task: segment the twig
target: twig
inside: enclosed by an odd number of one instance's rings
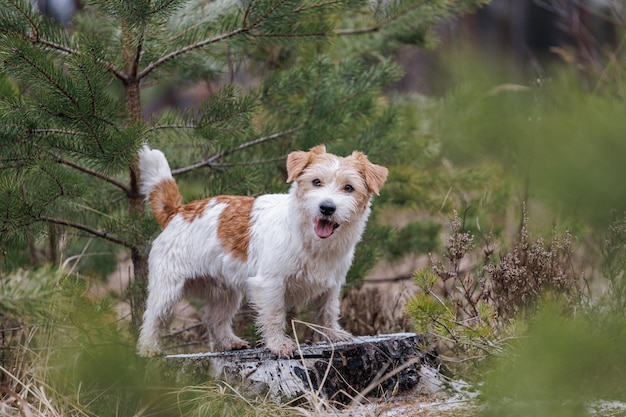
[[[57,159],[58,162],[62,164],[73,168],[77,170],[97,178],[105,181],[118,187],[128,194],[130,194],[131,191],[127,184],[121,182],[113,178],[81,165],[71,161],[59,155],[53,154]]]
[[[381,372],[379,372],[372,382],[362,391],[358,393],[357,397],[353,400],[352,405],[356,405],[365,398],[365,396],[375,388],[387,380],[398,374],[408,368],[416,364],[420,363],[422,358],[421,357],[415,358],[406,362],[397,368],[380,378]],[[387,366],[380,370],[383,371],[389,366]]]
[[[202,47],[212,44],[243,34],[247,33],[259,25],[273,13],[282,5],[287,1],[283,0],[271,8],[254,22],[248,25],[247,22],[253,1],[250,1],[249,5],[245,13],[242,27],[226,33],[216,36],[212,38],[206,39],[200,41],[171,52],[163,56],[150,64],[140,72],[137,75],[137,79],[141,80],[154,70],[166,62],[178,56]]]
[[[200,327],[204,325],[205,324],[201,322],[197,322],[189,326],[183,327],[182,328],[163,336],[165,338],[171,338],[190,330]]]
[[[211,166],[213,162],[239,151],[289,134],[301,129],[302,128],[293,128],[282,132],[278,132],[271,135],[259,138],[215,154],[208,158],[191,165],[173,170],[172,171],[172,175],[179,175],[202,167]]]
[[[335,29],[334,34],[339,36],[350,35],[358,35],[378,32],[379,31],[390,25],[397,20],[407,15],[409,11],[417,9],[423,6],[425,2],[420,2],[406,9],[400,11],[396,14],[388,18],[385,22],[381,24],[363,28],[347,29]]]
[[[338,36],[351,35],[358,35],[370,33],[374,33],[380,31],[383,27],[383,25],[377,25],[370,27],[366,28],[346,29],[336,29],[333,33]]]
[[[154,70],[166,62],[177,57],[178,56],[194,50],[211,44],[216,43],[235,36],[247,32],[251,27],[243,27],[209,39],[205,39],[196,43],[192,44],[171,52],[163,56],[150,64],[137,74],[137,79],[140,80],[144,78]]]
[[[12,1],[13,6],[27,21],[33,33],[31,37],[25,34],[12,31],[0,27],[0,32],[20,37],[34,44],[38,44],[50,48],[67,55],[80,55],[80,51],[45,39],[40,38],[39,30],[33,20],[29,17],[25,11],[18,6],[16,2]],[[107,71],[113,74],[121,80],[127,80],[127,76],[116,68],[113,63],[107,62],[103,62]]]
[[[320,3],[301,7],[293,10],[294,13],[298,13],[301,12],[320,8],[324,8],[329,6],[337,4],[341,4],[341,1],[337,0],[334,0],[323,3]]]
[[[165,129],[194,129],[198,126],[191,124],[187,124],[189,125],[161,125],[153,126],[148,129],[148,132]]]
[[[248,166],[259,165],[278,162],[283,161],[287,158],[284,156],[279,156],[279,157],[249,161],[237,163],[212,163],[211,166],[213,168],[229,168],[239,166]]]
[[[73,131],[62,129],[33,129],[32,128],[31,133],[53,134],[60,134],[72,136],[88,136],[81,132]]]
[[[36,220],[49,223],[56,224],[69,227],[86,232],[94,236],[99,237],[112,242],[123,246],[129,248],[133,247],[130,243],[123,240],[122,239],[112,235],[105,231],[98,230],[80,223],[73,222],[65,219],[60,219],[52,217],[44,216],[38,216]]]

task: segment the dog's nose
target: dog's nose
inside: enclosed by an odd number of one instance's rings
[[[333,214],[336,210],[336,208],[335,204],[329,201],[325,201],[320,204],[319,208],[322,215],[329,216]]]

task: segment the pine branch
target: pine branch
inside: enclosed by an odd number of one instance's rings
[[[43,76],[46,80],[49,83],[56,89],[64,95],[75,107],[80,107],[77,99],[45,70],[34,61],[27,56],[23,51],[14,48],[14,52],[31,67]]]
[[[141,26],[141,31],[137,48],[134,60],[132,66],[132,70],[131,74],[137,74],[141,57],[143,46],[143,45],[145,38],[145,24]]]
[[[83,65],[81,63],[78,67],[87,85],[89,91],[90,103],[91,110],[93,114],[97,114],[96,113],[95,92],[91,80],[87,74]]]
[[[255,139],[255,140],[247,142],[237,146],[215,154],[206,159],[191,165],[173,170],[172,171],[172,175],[182,174],[202,167],[211,167],[215,161],[242,150],[262,143],[276,139],[297,131],[302,128],[293,128],[285,131],[276,133],[271,135]]]
[[[16,50],[17,55],[23,60],[32,68],[38,72],[41,76],[72,103],[79,110],[80,106],[78,99],[74,96],[62,85],[56,80],[43,68],[21,51],[20,50]],[[95,140],[101,152],[105,152],[102,142],[97,132],[88,118],[81,114],[81,118],[84,123],[91,133],[91,137]]]
[[[27,12],[19,6],[17,2],[11,0],[11,2],[13,6],[27,21],[32,30],[35,37],[36,40],[39,36],[39,32],[37,27],[34,21],[32,20]]]
[[[331,0],[331,1],[301,7],[293,10],[294,13],[298,13],[300,12],[312,10],[320,8],[324,8],[332,5],[336,5],[341,4],[341,0]]]
[[[351,35],[358,35],[379,32],[385,25],[376,25],[369,27],[365,28],[345,29],[336,29],[333,33],[338,36]]]
[[[252,9],[252,4],[253,6],[254,1],[248,1],[248,2],[245,13],[244,14],[242,22],[244,27],[247,26],[250,13]]]
[[[82,132],[73,131],[62,129],[33,129],[32,128],[31,133],[52,134],[60,134],[72,136],[88,136]]]
[[[264,14],[258,18],[255,22],[250,25],[250,29],[252,29],[260,24],[266,19],[275,11],[284,4],[288,0],[282,0],[282,1],[278,3],[271,8]]]
[[[171,52],[151,63],[138,73],[137,78],[140,80],[144,78],[153,71],[168,61],[186,53],[205,46],[222,41],[248,31],[251,29],[243,27],[209,39],[205,39],[196,43],[192,44]]]
[[[295,38],[318,37],[325,37],[329,34],[325,32],[320,32],[316,33],[302,33],[298,34],[294,33],[286,34],[288,33],[280,34],[269,34],[265,33],[261,34],[252,33],[248,34],[253,37],[274,38]]]
[[[198,127],[195,125],[189,124],[187,125],[159,125],[153,126],[148,129],[148,132],[157,131],[155,130],[174,129],[194,129]]]
[[[148,14],[151,15],[157,14],[163,11],[168,9],[175,1],[173,0],[171,0],[167,2],[164,2],[161,6],[151,10]]]
[[[250,161],[234,163],[212,163],[210,167],[217,168],[227,168],[247,166],[260,165],[282,161],[283,161],[287,158],[284,156],[279,156],[279,157]]]
[[[168,61],[179,56],[200,48],[229,39],[238,35],[248,33],[263,22],[266,19],[276,10],[287,1],[283,0],[271,8],[254,22],[248,25],[247,22],[250,12],[250,7],[254,2],[250,1],[245,13],[242,27],[209,39],[205,39],[172,52],[168,53],[150,64],[146,67],[137,75],[137,79],[141,80],[153,71]]]
[[[335,29],[334,34],[338,36],[351,35],[359,35],[377,32],[389,26],[393,23],[401,18],[406,16],[410,12],[422,7],[426,3],[422,2],[418,2],[410,7],[399,12],[385,20],[385,22],[377,25],[370,26],[370,27],[350,29]]]
[[[48,223],[60,225],[68,227],[88,233],[96,237],[102,238],[109,241],[123,246],[128,248],[132,248],[132,245],[118,237],[109,234],[108,232],[95,229],[80,223],[73,222],[65,219],[60,219],[51,217],[43,216],[39,216],[36,220]]]
[[[81,165],[53,152],[48,150],[47,152],[55,158],[60,163],[70,167],[116,186],[128,194],[131,192],[129,187],[124,183],[89,168]],[[46,134],[48,133],[81,136],[88,136],[80,132],[71,131],[60,129],[33,129],[31,133],[41,133]],[[34,146],[41,149],[35,142]]]
[[[27,36],[23,34],[14,32],[0,27],[0,33],[3,33],[19,37],[33,44],[36,44],[53,49],[66,55],[81,55],[80,51],[40,38],[38,34],[31,36]],[[106,70],[114,75],[120,80],[125,81],[128,79],[127,75],[117,69],[112,62],[100,62],[105,66]]]
[[[121,182],[113,178],[69,160],[59,155],[53,154],[59,163],[70,167],[89,175],[102,180],[116,186],[121,189],[127,194],[130,194],[131,191],[127,184]]]
[[[26,20],[32,31],[32,35],[29,36],[25,34],[14,32],[4,28],[0,27],[0,32],[22,38],[23,39],[33,44],[37,44],[57,51],[67,55],[81,55],[80,51],[54,42],[42,38],[38,27],[36,23],[29,15],[26,10],[21,8],[15,0],[9,0],[13,6]],[[113,63],[106,62],[102,62],[108,72],[112,73],[121,80],[125,81],[128,77],[116,68]]]

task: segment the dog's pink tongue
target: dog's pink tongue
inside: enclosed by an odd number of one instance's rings
[[[316,219],[315,224],[315,230],[318,237],[323,238],[329,237],[333,232],[334,230],[334,224],[331,222],[327,221],[323,219]]]

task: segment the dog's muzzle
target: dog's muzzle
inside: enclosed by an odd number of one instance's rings
[[[331,217],[335,212],[336,208],[335,204],[330,201],[325,201],[320,204],[319,209],[321,216],[315,218],[314,222],[315,226],[315,231],[318,237],[322,238],[326,238],[333,234],[334,230],[338,228],[340,225],[333,221]]]

